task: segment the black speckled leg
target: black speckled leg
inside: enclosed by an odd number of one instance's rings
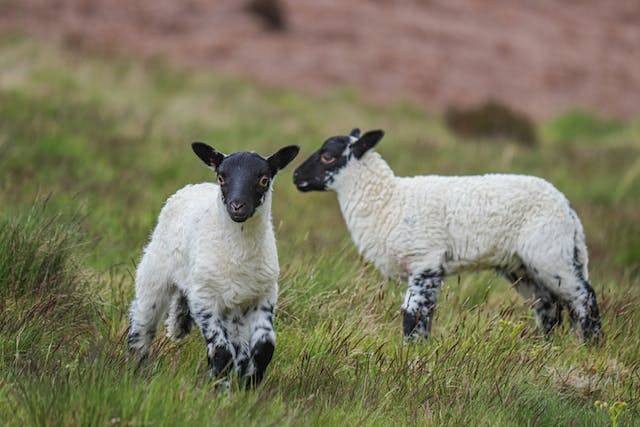
[[[407,340],[414,340],[419,337],[428,338],[430,333],[438,295],[443,281],[443,274],[441,270],[435,270],[427,269],[409,278],[409,283],[404,302],[402,306],[403,316],[403,331],[404,335]]]

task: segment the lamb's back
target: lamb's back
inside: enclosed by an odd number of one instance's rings
[[[472,260],[479,264],[500,262],[515,252],[524,234],[556,222],[570,225],[572,221],[569,205],[564,195],[542,178],[522,175],[492,174],[490,175],[453,177],[439,176],[420,176],[408,178],[398,178],[403,199],[401,211],[402,222],[399,243],[403,252],[420,254],[435,250],[445,250],[450,253],[455,253],[458,258]]]
[[[429,175],[398,179],[404,189],[407,204],[412,208],[417,209],[428,215],[435,215],[446,220],[457,217],[465,217],[471,220],[477,218],[485,222],[493,217],[525,216],[542,211],[552,214],[556,210],[564,212],[568,204],[565,196],[546,180],[533,176],[509,174],[490,174],[474,176],[453,176],[453,177]]]

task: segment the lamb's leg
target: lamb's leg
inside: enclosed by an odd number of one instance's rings
[[[166,286],[143,286],[137,285],[136,296],[132,303],[130,311],[130,323],[127,341],[130,351],[136,355],[138,362],[140,362],[146,358],[149,352],[150,345],[156,333],[158,325],[165,312],[170,293]]]
[[[567,268],[553,274],[543,273],[539,274],[545,279],[546,286],[556,290],[568,308],[571,322],[573,327],[577,326],[581,338],[586,342],[591,342],[598,341],[602,336],[600,315],[595,293],[590,284],[583,275]]]
[[[547,337],[555,327],[561,325],[562,321],[562,303],[543,286],[537,283],[524,273],[506,272],[501,272],[511,283],[519,294],[526,300],[531,302],[531,306],[534,312],[537,326]]]
[[[167,336],[171,339],[177,341],[182,339],[189,334],[190,331],[193,324],[193,320],[191,316],[186,295],[181,290],[176,290],[172,296],[171,299],[168,316],[165,324],[167,332]]]
[[[247,387],[252,387],[257,385],[263,380],[266,370],[272,359],[275,349],[275,334],[273,326],[274,313],[276,297],[269,297],[262,300],[255,306],[249,309],[246,317],[249,325],[250,339],[249,343],[251,359],[247,365],[245,376]]]
[[[602,335],[599,311],[594,290],[588,282],[585,281],[576,287],[576,295],[569,304],[571,316],[580,327],[581,337],[586,342],[595,342],[599,340]]]
[[[206,299],[202,299],[194,295],[189,295],[189,303],[193,319],[200,329],[207,347],[207,358],[210,370],[210,377],[217,379],[223,379],[222,384],[227,388],[229,383],[227,378],[233,366],[234,354],[234,349],[230,344],[228,338],[228,334],[215,303]]]
[[[249,322],[247,315],[248,310],[254,307],[243,310],[238,308],[229,316],[226,323],[227,327],[230,332],[230,341],[234,348],[235,356],[235,365],[239,378],[244,378],[254,372],[254,367],[251,359],[250,348],[250,342],[251,334]]]
[[[562,324],[562,305],[559,300],[548,292],[541,288],[537,288],[535,292],[532,307],[534,311],[537,325],[540,330],[547,336],[549,336],[552,330]]]
[[[409,279],[408,287],[402,307],[403,315],[403,330],[405,338],[409,340],[413,340],[419,337],[428,338],[430,332],[438,295],[443,281],[443,274],[441,270],[425,269],[416,274],[412,274]]]

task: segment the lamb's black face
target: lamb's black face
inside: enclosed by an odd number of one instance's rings
[[[232,220],[239,222],[243,222],[253,215],[255,211],[263,202],[270,185],[272,177],[269,166],[266,160],[256,153],[240,152],[227,156],[217,169],[219,182],[222,194],[222,199]]]
[[[350,137],[346,136],[337,136],[329,138],[325,141],[320,149],[314,153],[300,166],[294,171],[294,182],[298,189],[303,192],[312,191],[326,191],[327,185],[332,182],[334,177],[349,161],[351,154],[348,148],[351,141]]]
[[[335,136],[327,139],[319,150],[314,153],[294,171],[294,183],[301,192],[315,191],[326,191],[329,185],[334,181],[335,175],[353,159],[358,160],[382,138],[384,134],[382,130],[369,131],[360,137],[360,130],[356,128],[352,130],[349,136]]]
[[[223,200],[231,220],[241,223],[249,219],[262,204],[274,178],[278,171],[283,168],[294,159],[300,149],[296,146],[287,146],[266,159],[255,153],[245,152],[239,152],[226,156],[204,143],[197,142],[191,145],[195,153],[208,165],[216,170]]]

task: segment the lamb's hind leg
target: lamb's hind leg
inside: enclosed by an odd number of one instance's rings
[[[438,295],[442,284],[444,275],[441,269],[423,269],[416,274],[412,274],[409,278],[408,287],[402,307],[403,315],[403,332],[406,340],[413,340],[419,337],[428,338],[430,333]]]
[[[525,273],[507,272],[502,273],[511,283],[518,293],[526,300],[531,302],[531,306],[533,310],[538,328],[546,335],[549,335],[554,328],[562,324],[562,303],[543,286],[537,283]]]
[[[573,325],[578,327],[580,336],[585,342],[597,341],[601,336],[601,325],[600,316],[595,293],[593,289],[582,273],[572,267],[562,268],[555,272],[541,271],[539,274],[547,287],[554,290],[559,296],[568,308],[571,321]]]
[[[130,323],[127,340],[130,351],[135,354],[140,363],[148,354],[150,345],[156,333],[159,324],[166,311],[167,305],[173,289],[167,279],[166,263],[155,255],[156,251],[152,248],[146,252],[137,268],[135,284],[135,296],[130,309]]]
[[[569,304],[571,317],[579,325],[582,339],[586,342],[598,341],[602,336],[600,316],[595,293],[589,282],[585,281],[575,285],[575,296]]]
[[[537,252],[535,258],[526,260],[527,272],[550,293],[558,298],[569,310],[569,315],[574,326],[578,325],[581,338],[585,341],[597,340],[601,335],[601,327],[599,311],[594,291],[587,279],[588,275],[586,268],[586,256],[576,249],[572,258],[568,253],[568,250],[563,250]]]
[[[182,291],[176,290],[172,296],[171,299],[168,316],[165,324],[167,332],[167,336],[172,340],[177,341],[182,339],[189,334],[193,324],[193,320],[191,316],[187,297]]]
[[[169,292],[166,285],[158,284],[157,286],[151,285],[138,285],[136,291],[136,296],[131,306],[130,313],[130,323],[127,341],[130,351],[135,354],[139,362],[146,358],[149,352],[150,345],[156,333],[158,325],[165,312],[169,297]]]

